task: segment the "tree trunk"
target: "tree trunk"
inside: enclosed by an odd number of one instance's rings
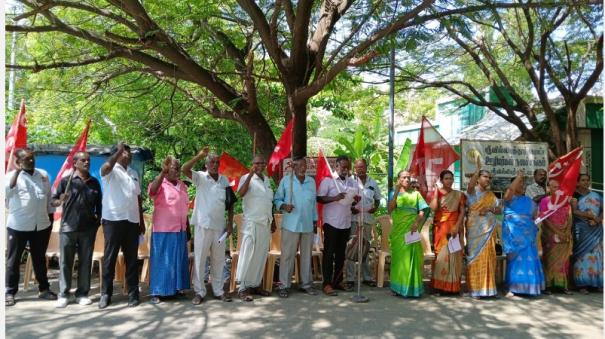
[[[276,139],[268,123],[259,111],[255,111],[247,114],[241,114],[240,116],[243,126],[245,126],[249,133],[251,138],[253,139],[256,134],[256,148],[257,154],[262,155],[268,160],[273,151],[276,144]]]
[[[294,95],[288,94],[288,115],[294,118],[293,131],[293,142],[292,149],[293,147],[292,156],[295,158],[305,156],[307,155],[307,106],[308,100],[305,100],[304,103],[295,103]]]
[[[572,150],[578,146],[576,117],[577,115],[578,104],[574,103],[567,106],[567,121],[565,135],[565,144],[566,148],[562,155]]]

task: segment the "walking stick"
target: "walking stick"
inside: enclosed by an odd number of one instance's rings
[[[357,267],[357,294],[351,298],[353,302],[358,303],[368,303],[369,299],[361,294],[361,267],[363,259],[362,256],[362,250],[363,236],[364,218],[363,187],[361,193],[360,206],[360,211],[358,219],[357,235],[358,245],[358,256],[356,265]],[[355,175],[358,192],[359,190],[359,178]]]

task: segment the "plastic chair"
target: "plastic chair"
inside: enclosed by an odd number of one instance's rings
[[[51,231],[50,237],[46,253],[46,263],[47,269],[49,264],[50,258],[55,257],[59,257],[60,253],[60,241],[59,232]],[[30,282],[35,279],[32,260],[31,253],[28,253],[24,274],[24,290],[28,292],[29,288]]]
[[[143,267],[139,281],[149,282],[149,269],[150,265],[149,262],[150,254],[149,245],[151,238],[152,230],[150,227],[145,233],[143,243],[139,244],[138,249],[137,260],[143,260]],[[125,277],[126,270],[125,265],[125,261],[124,257],[123,252],[120,251],[116,263],[115,278],[114,280],[122,283],[122,292],[124,295],[127,294],[127,283]]]
[[[276,231],[272,233],[271,238],[270,245],[270,249],[267,257],[267,261],[265,270],[265,274],[262,285],[265,291],[271,292],[273,288],[273,284],[274,268],[277,260],[281,255],[281,236],[282,214],[274,214],[274,216],[276,227]]]
[[[424,264],[429,264],[433,262],[435,258],[435,254],[432,250],[429,233],[430,232],[430,228],[433,224],[433,220],[432,216],[427,219],[421,230],[421,244],[423,249],[424,259]]]
[[[319,242],[313,244],[312,257],[312,264],[313,276],[315,280],[322,280],[322,270],[323,246],[323,232],[318,231]]]
[[[231,272],[229,284],[229,289],[230,293],[234,292],[236,285],[236,273],[240,250],[242,241],[241,240],[242,231],[243,227],[243,214],[236,214],[233,219],[237,229],[237,243],[235,240],[236,236],[233,232],[231,235],[231,240],[229,245],[231,260]]]
[[[377,287],[383,287],[384,283],[384,275],[386,260],[386,258],[391,256],[388,237],[391,231],[392,227],[392,221],[390,215],[384,215],[377,218],[377,220],[380,224],[382,229],[381,240],[381,244],[380,248],[377,253],[378,257],[378,262],[376,266],[376,277]]]
[[[94,269],[94,263],[98,261],[99,281],[99,287],[102,291],[103,274],[104,252],[104,246],[105,242],[103,230],[103,226],[99,226],[97,230],[95,241],[93,249],[92,261],[91,270],[91,276]]]

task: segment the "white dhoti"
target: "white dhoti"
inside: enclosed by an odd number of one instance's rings
[[[218,241],[224,232],[223,230],[215,230],[196,226],[194,237],[194,267],[193,271],[194,277],[193,281],[195,293],[205,297],[207,293],[204,281],[204,277],[207,258],[210,254],[211,262],[210,272],[213,292],[214,296],[221,296],[224,292],[224,282],[223,273],[225,262],[225,240],[221,243]]]
[[[264,271],[269,249],[271,236],[270,227],[270,222],[262,222],[247,220],[244,217],[244,224],[242,229],[242,233],[239,237],[238,241],[242,241],[239,256],[236,273],[236,280],[239,284],[239,291],[243,291],[249,288],[255,288],[260,286]]]

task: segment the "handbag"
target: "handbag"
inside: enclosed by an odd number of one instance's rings
[[[345,256],[347,260],[354,261],[358,261],[358,236],[354,234],[347,243],[345,251]],[[362,258],[366,258],[368,254],[370,245],[369,241],[367,239],[363,239],[362,246]]]

